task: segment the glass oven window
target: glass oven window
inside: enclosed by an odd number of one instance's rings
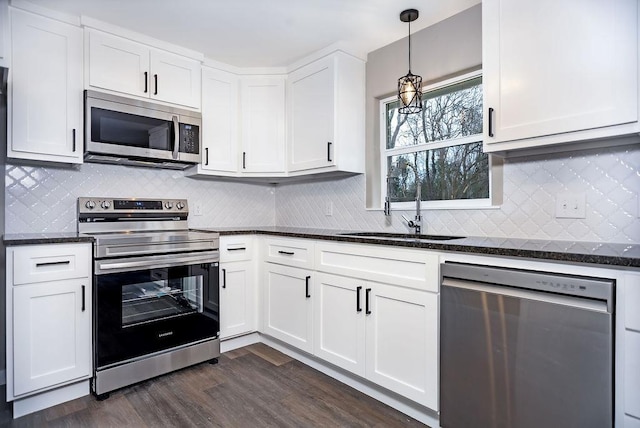
[[[203,276],[188,276],[188,277],[168,279],[164,278],[126,285],[122,289],[122,327],[125,328],[141,324],[194,313],[201,313],[203,309],[203,300],[202,296],[203,284]],[[162,271],[154,271],[157,273]]]

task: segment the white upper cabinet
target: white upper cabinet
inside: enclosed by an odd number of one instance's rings
[[[92,29],[87,31],[88,41],[88,86],[161,101],[200,109],[201,85],[201,72],[200,61],[152,48],[136,42]]]
[[[364,172],[365,71],[363,61],[341,52],[337,52],[296,70],[289,75],[287,88],[288,130],[288,170],[291,172],[322,169]]]
[[[562,1],[482,0],[483,22],[484,148],[486,152],[512,150],[632,134],[640,131],[639,121],[638,0],[601,0],[597,1],[569,0]]]
[[[70,163],[82,163],[83,153],[82,137],[83,133],[83,118],[82,114],[83,96],[82,71],[83,56],[82,43],[82,30],[69,24],[11,8],[12,65],[10,70],[9,115],[10,136],[7,151],[8,157],[13,158]]]
[[[238,116],[239,78],[234,74],[206,67],[202,71],[202,135],[203,157],[200,168],[207,171],[213,171],[234,173],[238,171],[239,148],[238,127]]]
[[[240,171],[247,173],[285,173],[285,77],[253,77],[249,76],[241,78],[241,133],[242,149]]]

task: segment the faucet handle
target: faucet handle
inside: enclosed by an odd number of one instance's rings
[[[402,213],[402,218],[406,221],[408,226],[412,228],[416,226],[415,225],[414,221],[409,219],[403,214]]]

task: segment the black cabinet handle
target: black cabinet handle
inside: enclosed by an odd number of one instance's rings
[[[356,289],[356,310],[357,312],[361,312],[362,311],[360,293],[362,289],[362,286],[358,286]]]
[[[85,289],[86,289],[85,285],[82,285],[82,306],[81,310],[84,312],[86,308],[85,303],[85,296],[86,294]]]
[[[493,137],[494,136],[493,129],[493,117],[494,109],[490,107],[489,106],[488,113],[488,133],[489,137]]]
[[[147,93],[148,91],[148,73],[146,70],[144,73],[144,85],[145,83],[144,89],[144,93]]]
[[[47,262],[36,263],[36,267],[40,267],[58,265],[66,265],[70,264],[70,260],[63,260],[65,261]]]
[[[372,313],[370,310],[370,296],[371,288],[367,288],[366,290],[365,303],[365,314],[368,315]]]
[[[222,288],[226,288],[226,269],[222,269],[223,279]]]
[[[154,95],[157,95],[158,93],[158,75],[156,74],[154,74],[154,80],[155,86],[154,91]]]
[[[208,165],[209,161],[209,149],[207,148],[205,148],[205,165]]]
[[[296,253],[292,252],[291,252],[279,250],[278,252],[279,254],[288,255],[293,255]]]
[[[332,142],[328,142],[327,145],[327,160],[328,162],[332,162],[331,153]]]
[[[73,152],[76,152],[76,128],[72,129],[72,146]]]
[[[246,169],[246,152],[243,152],[242,157],[242,168],[245,169]]]
[[[239,247],[235,248],[228,248],[227,251],[235,251],[246,250],[246,247]]]
[[[306,276],[305,280],[306,298],[310,298],[311,296],[309,290],[309,283],[311,276]]]

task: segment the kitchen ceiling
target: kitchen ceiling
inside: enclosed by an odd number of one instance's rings
[[[84,15],[204,53],[206,57],[238,67],[272,66],[285,66],[318,50],[340,41],[359,52],[367,53],[407,36],[408,27],[399,18],[400,11],[409,8],[417,8],[421,15],[412,25],[413,32],[445,19],[480,2],[479,0],[224,0],[29,0],[32,4],[76,15]]]

